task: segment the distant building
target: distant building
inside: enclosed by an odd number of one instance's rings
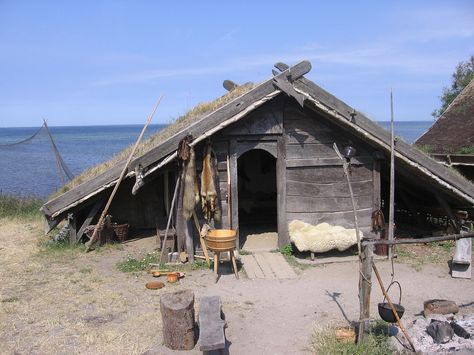
[[[414,144],[423,147],[430,152],[431,156],[445,165],[454,167],[470,180],[474,180],[474,81],[473,79],[430,128],[427,132],[422,135]]]

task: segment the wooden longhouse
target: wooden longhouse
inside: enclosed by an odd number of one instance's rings
[[[295,218],[315,225],[322,222],[353,229],[354,221],[349,191],[343,172],[342,165],[333,148],[335,142],[341,151],[348,146],[356,148],[356,156],[351,159],[351,179],[356,200],[359,224],[366,237],[371,236],[371,214],[380,208],[388,218],[390,134],[368,118],[303,76],[311,70],[311,63],[304,61],[291,67],[278,62],[271,78],[257,85],[235,89],[217,101],[212,110],[197,114],[193,119],[179,120],[169,128],[168,135],[160,136],[149,150],[134,159],[111,207],[110,214],[117,220],[127,222],[134,228],[165,228],[175,182],[177,177],[176,152],[180,141],[189,134],[194,138],[191,143],[196,149],[198,177],[202,164],[202,152],[209,139],[215,152],[217,169],[216,184],[223,219],[216,227],[244,230],[248,226],[268,226],[269,230],[278,231],[278,246],[289,244],[288,225]],[[395,146],[396,174],[396,223],[423,224],[433,215],[453,217],[452,210],[471,209],[474,204],[474,185],[402,140],[397,138]],[[122,161],[46,203],[41,209],[50,228],[69,215],[77,237],[82,238],[83,228],[96,220],[123,167]],[[186,223],[180,212],[182,196],[179,195],[176,217],[176,230],[179,240],[184,241],[184,234],[194,234],[194,242],[198,244],[197,231],[191,223]],[[141,186],[135,196],[131,194],[138,175]],[[243,232],[238,245],[242,245]],[[198,207],[197,214],[202,217]]]
[[[456,98],[449,106],[446,110],[435,122],[414,144],[426,147],[432,157],[436,160],[447,166],[455,168],[472,181],[474,181],[474,78]]]

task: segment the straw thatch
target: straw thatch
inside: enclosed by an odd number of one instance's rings
[[[474,150],[474,79],[466,87],[457,97],[447,109],[431,127],[428,131],[421,136],[415,143],[416,145],[423,146],[433,153],[465,153],[469,150]]]
[[[249,91],[255,86],[248,82],[247,84],[240,86],[220,97],[212,101],[199,104],[185,114],[181,116],[164,128],[141,142],[135,154],[136,157],[144,154],[167,139],[179,132],[187,126],[219,108],[227,103]],[[90,180],[114,166],[120,162],[126,160],[131,152],[132,146],[129,146],[109,160],[85,171],[53,194],[51,197],[55,197],[73,188],[86,181]]]

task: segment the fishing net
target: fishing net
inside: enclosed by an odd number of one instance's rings
[[[0,130],[0,193],[4,193],[13,194],[21,196],[33,196],[45,197],[74,177],[74,175],[63,158],[56,143],[45,121],[45,123],[39,128],[20,128],[4,129]]]

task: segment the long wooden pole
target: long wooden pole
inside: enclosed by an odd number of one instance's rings
[[[381,278],[375,263],[372,263],[372,266],[375,273],[383,294],[389,304],[390,307],[397,321],[397,323],[400,328],[404,334],[407,340],[412,348],[415,353],[416,351],[415,347],[403,324],[400,319],[396,310],[391,300],[384,287],[383,282]]]
[[[443,241],[452,240],[457,240],[465,238],[474,238],[474,233],[469,233],[454,234],[436,237],[419,238],[415,239],[410,238],[393,240],[392,241],[388,240],[384,240],[380,239],[363,241],[362,244],[367,245],[371,244],[374,245],[388,245],[411,244],[426,244],[426,243]]]
[[[161,95],[158,100],[153,110],[145,124],[125,164],[117,181],[98,222],[95,226],[93,233],[90,240],[86,244],[86,252],[90,251],[97,238],[97,234],[98,228],[102,225],[105,218],[107,214],[108,210],[119,187],[124,177],[130,163],[147,128],[154,116],[159,105],[160,105],[163,95]]]
[[[354,196],[349,176],[348,165],[347,161],[346,160],[342,155],[339,150],[336,143],[334,143],[333,148],[338,156],[341,160],[343,164],[344,175],[345,174],[349,189],[351,200],[353,210],[355,227],[356,231],[357,244],[358,250],[359,259],[360,261],[362,256],[361,253],[361,243],[359,230],[358,221]]]
[[[388,240],[393,241],[394,237],[394,200],[395,182],[394,149],[395,149],[394,144],[394,121],[393,98],[393,93],[391,89],[390,94],[391,120],[391,141],[390,164],[390,181],[389,214],[389,221],[388,236]],[[393,254],[393,247],[389,245],[388,252],[388,256],[391,261]]]

